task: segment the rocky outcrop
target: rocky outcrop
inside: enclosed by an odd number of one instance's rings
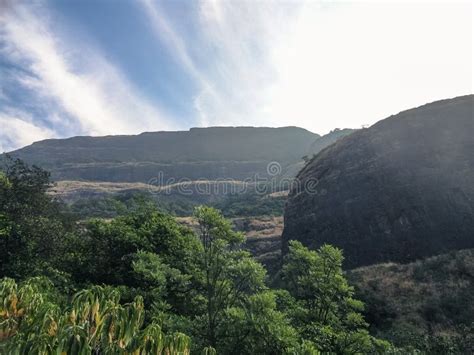
[[[283,238],[283,253],[289,240],[296,239],[313,248],[328,243],[344,249],[346,268],[389,261],[405,262],[451,250],[474,247],[474,95],[436,102],[400,113],[381,121],[369,128],[357,131],[323,150],[305,166],[297,176],[302,188],[308,180],[317,181],[316,189],[294,188],[286,205]]]

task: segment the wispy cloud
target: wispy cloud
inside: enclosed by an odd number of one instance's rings
[[[194,97],[194,105],[197,113],[198,124],[203,126],[214,125],[247,125],[272,124],[259,112],[264,96],[263,90],[274,81],[274,69],[268,59],[272,43],[281,37],[291,23],[285,21],[297,10],[289,5],[283,6],[268,2],[203,1],[199,1],[196,6],[197,12],[192,14],[197,22],[197,32],[191,41],[185,34],[179,32],[168,19],[167,13],[157,0],[142,0],[141,2],[156,36],[161,41],[167,44],[168,50],[180,62],[191,77],[195,79],[200,89]],[[206,59],[209,68],[205,68],[192,53],[201,53]]]
[[[221,95],[218,94],[215,87],[216,82],[211,81],[206,73],[199,69],[188,49],[189,45],[184,37],[176,31],[172,24],[168,20],[157,2],[152,0],[139,0],[149,20],[152,28],[157,39],[166,44],[170,53],[184,68],[192,79],[196,81],[200,89],[194,100],[194,105],[199,114],[200,125],[205,126],[216,123],[208,118],[208,113],[203,108],[203,100],[209,99],[219,105],[225,105],[221,100]]]
[[[2,122],[9,121],[10,132],[15,131],[1,149],[12,149],[48,136],[55,136],[57,132],[67,130],[67,125],[75,128],[70,134],[82,133],[95,135],[139,133],[148,130],[163,130],[178,127],[178,122],[174,120],[161,108],[140,96],[138,92],[114,65],[106,60],[99,51],[77,41],[69,43],[51,30],[51,23],[43,21],[46,10],[40,6],[32,9],[31,5],[13,5],[1,19],[1,27],[2,56],[24,69],[21,75],[11,75],[19,86],[34,92],[37,96],[38,104],[44,105],[44,97],[50,105],[42,112],[47,112],[48,117],[42,117],[43,124],[51,126],[48,128],[38,127],[28,130],[33,123],[25,121],[23,116],[12,118],[3,111]],[[57,120],[58,115],[64,119]]]
[[[141,3],[150,19],[152,27],[160,41],[164,42],[176,60],[181,62],[191,75],[200,80],[204,80],[204,79],[199,71],[196,67],[193,60],[188,52],[187,45],[183,38],[174,30],[172,26],[157,6],[152,0],[140,0]]]
[[[13,147],[24,146],[30,144],[35,141],[54,137],[54,132],[46,128],[35,125],[31,116],[23,112],[13,112],[9,113],[5,112],[0,112],[0,125],[2,128],[0,132],[0,152],[9,151]]]
[[[144,0],[149,19],[158,37],[169,37],[172,50],[201,85],[201,90],[195,95],[195,106],[202,125],[297,125],[322,133],[337,127],[357,127],[374,122],[396,112],[431,101],[472,92],[472,5],[468,3],[435,3],[413,4],[409,2],[395,3],[321,1],[317,2],[218,1],[200,0],[195,17],[199,23],[191,40],[187,34],[179,32],[158,1]],[[196,56],[192,54],[197,52],[208,54],[210,64],[204,67]]]
[[[71,37],[74,32],[71,28],[59,28],[51,19],[47,5],[41,2],[2,2],[10,5],[1,9],[0,52],[3,61],[11,64],[1,68],[0,115],[10,128],[3,130],[2,149],[12,149],[44,137],[83,134],[95,135],[137,133],[148,130],[184,129],[181,122],[199,126],[222,125],[284,126],[297,125],[322,134],[336,127],[357,127],[374,122],[396,112],[431,101],[471,93],[473,73],[472,3],[451,2],[414,4],[410,2],[270,1],[253,1],[199,0],[195,2],[164,2],[157,0],[141,0],[127,4],[132,16],[145,16],[147,26],[133,28],[146,32],[141,43],[142,32],[112,39],[126,47],[131,38],[137,41],[129,46],[138,51],[123,61],[112,62],[104,42],[100,47]],[[137,53],[145,53],[148,60],[137,60],[145,66],[136,70]],[[191,116],[184,119],[175,117],[169,112],[185,112]],[[93,39],[99,30],[97,25],[89,34]],[[85,11],[95,11],[94,6],[84,6]],[[134,21],[142,23],[142,17],[133,17]],[[155,76],[147,82],[147,73]],[[115,7],[110,4],[111,17]],[[126,75],[119,68],[128,70]]]
[[[216,55],[213,65],[214,70],[207,75],[219,94],[218,99],[209,95],[204,89],[196,98],[196,103],[201,117],[205,117],[213,124],[223,125],[227,124],[236,125],[273,125],[262,112],[267,88],[271,86],[277,79],[275,69],[269,56],[275,41],[282,39],[292,25],[291,21],[287,21],[299,9],[289,5],[266,2],[235,2],[201,1],[199,8],[198,16],[205,48],[210,48]]]

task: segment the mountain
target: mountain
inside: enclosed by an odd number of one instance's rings
[[[209,128],[193,128],[188,131],[143,133],[139,135],[94,137],[76,137],[65,139],[50,139],[38,142],[10,154],[51,171],[54,180],[74,180],[112,182],[139,182],[146,183],[161,172],[164,180],[172,179],[176,182],[181,179],[198,180],[232,179],[239,180],[253,178],[255,174],[267,177],[267,166],[269,162],[278,162],[283,168],[298,161],[309,152],[311,146],[320,136],[301,128],[293,127],[274,128],[238,127],[213,127]]]
[[[474,95],[469,95],[452,99],[440,101],[402,112],[379,122],[368,129],[359,130],[324,149],[301,170],[297,177],[299,184],[290,192],[285,211],[283,239],[283,253],[289,240],[296,239],[313,249],[327,242],[343,249],[347,268],[389,261],[406,262],[452,250],[474,248]]]
[[[274,191],[256,191],[258,181],[268,178],[274,183],[287,178],[292,180],[305,163],[303,157],[311,155],[318,149],[333,142],[344,130],[336,130],[322,137],[303,129],[295,127],[272,128],[244,127],[213,127],[209,128],[193,128],[188,131],[147,133],[129,136],[81,137],[44,140],[10,153],[14,157],[20,158],[31,164],[35,164],[50,171],[55,184],[50,192],[71,206],[74,211],[82,217],[95,216],[103,210],[109,211],[102,217],[110,217],[122,210],[123,204],[133,203],[135,196],[141,195],[151,199],[165,211],[182,216],[191,214],[195,206],[201,204],[211,205],[223,210],[228,217],[245,216],[282,215],[286,194],[265,197]],[[275,169],[270,176],[268,170],[270,162]]]

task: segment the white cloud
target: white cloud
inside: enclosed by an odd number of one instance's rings
[[[216,91],[213,82],[199,69],[188,50],[188,45],[182,36],[178,34],[161,10],[153,0],[141,0],[140,2],[146,14],[149,18],[153,31],[157,38],[167,46],[170,54],[184,67],[192,79],[194,79],[200,87],[200,92],[196,97],[194,101],[195,108],[199,114],[200,122],[201,126],[207,126],[213,122],[208,117],[208,112],[202,109],[202,105],[201,101],[205,98],[209,99],[222,107],[221,97]]]
[[[232,1],[202,0],[197,4],[193,19],[172,18],[155,0],[140,0],[156,37],[169,49],[167,55],[172,56],[198,88],[194,97],[195,121],[202,126],[217,125],[300,126],[322,134],[336,127],[359,127],[364,124],[371,124],[394,113],[435,100],[472,93],[473,75],[473,7],[471,2],[420,3],[402,2],[345,2],[323,1],[316,2]],[[15,73],[16,84],[37,94],[36,104],[47,116],[37,120],[0,109],[2,128],[10,120],[0,139],[4,147],[16,148],[28,142],[46,137],[79,134],[125,134],[145,131],[185,128],[161,106],[147,100],[127,78],[95,48],[56,32],[41,6],[30,2],[1,9],[1,54],[28,71]],[[177,22],[193,20],[197,25],[192,40],[178,30]],[[0,90],[0,100],[5,100],[5,92]]]
[[[27,114],[17,112],[12,114],[4,113],[0,113],[0,125],[2,128],[0,131],[0,153],[7,152],[19,147],[28,145],[36,141],[54,137],[55,136],[54,132],[46,128],[43,128],[35,125]]]
[[[204,90],[198,95],[196,101],[200,110],[201,116],[210,120],[210,124],[225,125],[254,125],[271,124],[263,114],[256,114],[264,103],[264,89],[273,84],[276,78],[274,68],[269,57],[273,43],[283,37],[290,24],[285,21],[295,10],[289,5],[266,2],[201,1],[199,9],[199,22],[207,46],[217,55],[212,66],[215,70],[208,74],[208,79],[216,89],[219,94],[218,98],[207,95]]]
[[[274,7],[271,3],[255,2],[210,1],[206,0],[198,2],[196,17],[199,27],[199,32],[192,42],[187,40],[186,36],[178,32],[163,10],[158,1],[142,0],[141,3],[157,38],[167,45],[169,53],[176,58],[200,89],[194,99],[194,107],[197,113],[198,124],[202,126],[217,125],[258,125],[264,122],[253,115],[255,108],[261,105],[261,86],[272,81],[272,67],[266,67],[267,45],[273,33],[280,32],[272,27],[280,20],[280,29],[284,22],[285,10],[291,10],[290,6],[275,8],[279,11],[268,12]],[[203,53],[212,70],[201,68],[191,53]]]
[[[136,89],[127,80],[114,65],[108,62],[95,50],[77,42],[67,43],[50,30],[50,24],[40,21],[45,18],[32,11],[45,11],[26,5],[15,5],[2,19],[2,41],[5,45],[2,53],[14,62],[23,64],[32,74],[28,77],[22,76],[17,78],[20,84],[36,91],[39,96],[46,97],[57,104],[49,108],[52,120],[60,110],[72,118],[83,133],[95,135],[140,133],[146,130],[163,130],[176,128],[176,124],[164,110],[152,104],[138,94]],[[38,130],[32,130],[31,138],[35,132],[40,140],[44,135]],[[24,144],[18,142],[17,146]]]
[[[313,4],[307,4],[296,20],[296,25],[287,42],[282,42],[273,48],[273,61],[279,77],[278,81],[267,93],[267,114],[278,122],[282,122],[296,116],[301,124],[316,131],[325,132],[335,127],[357,127],[363,124],[371,124],[399,111],[437,100],[472,93],[472,15],[469,10],[470,4],[448,3],[414,4],[396,4],[358,3],[350,5],[340,4],[323,9]]]
[[[198,15],[200,25],[199,42],[186,41],[186,34],[179,34],[169,21],[163,26],[166,16],[151,0],[146,0],[146,8],[156,32],[161,38],[169,35],[170,48],[202,86],[194,99],[201,125],[266,125],[271,126],[298,125],[319,133],[324,133],[336,127],[357,127],[375,122],[397,112],[432,101],[472,93],[473,60],[472,7],[471,2],[427,2],[414,4],[410,2],[371,2],[355,1],[351,3],[326,1],[313,2],[225,1],[201,0]],[[211,71],[205,71],[191,55],[193,47],[210,54]]]

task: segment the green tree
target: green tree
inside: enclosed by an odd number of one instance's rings
[[[298,347],[299,336],[297,332],[290,324],[289,320],[284,313],[277,310],[276,295],[272,290],[266,290],[250,296],[238,307],[232,307],[227,309],[223,326],[224,331],[220,332],[220,336],[224,339],[219,347],[224,354],[283,354],[291,352],[290,350]]]
[[[196,316],[195,323],[202,335],[205,344],[217,348],[219,335],[223,330],[222,326],[226,317],[226,312],[231,308],[242,304],[252,294],[264,289],[265,270],[261,265],[252,259],[249,253],[238,248],[244,239],[243,235],[233,231],[230,222],[223,217],[220,212],[212,208],[202,206],[195,209],[195,216],[199,225],[199,239],[202,246],[198,251],[198,261],[200,268],[195,274],[194,280],[201,291],[199,298],[203,301],[202,313]]]
[[[2,258],[0,258],[0,277],[7,276],[22,278],[34,274],[38,274],[49,268],[58,268],[64,261],[66,242],[72,237],[71,232],[74,223],[61,211],[61,205],[46,193],[51,186],[49,178],[49,173],[35,166],[30,167],[20,160],[7,157],[0,173],[0,248],[2,252]]]
[[[97,219],[93,219],[86,224],[80,238],[81,242],[78,246],[83,259],[76,271],[77,277],[82,281],[89,281],[93,283],[114,285],[139,286],[133,272],[132,264],[139,251],[153,253],[159,256],[164,264],[172,265],[175,269],[188,273],[193,266],[194,251],[199,245],[192,231],[176,222],[174,218],[158,211],[150,205],[146,205],[136,211],[109,221]]]
[[[291,240],[288,254],[283,265],[282,275],[287,289],[295,300],[291,315],[293,323],[303,338],[312,341],[322,352],[335,352],[341,354],[351,354],[381,351],[389,347],[389,343],[378,340],[370,336],[367,330],[368,325],[362,317],[363,303],[353,298],[354,291],[345,278],[342,269],[343,256],[341,250],[325,244],[317,251],[310,251],[299,242]]]

